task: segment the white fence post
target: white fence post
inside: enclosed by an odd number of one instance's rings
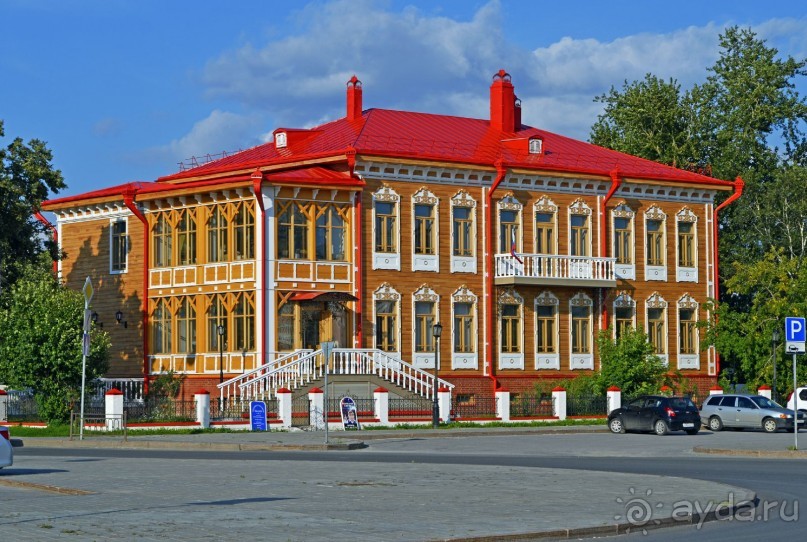
[[[105,425],[107,430],[123,429],[124,398],[123,393],[119,389],[112,388],[105,393]]]
[[[382,387],[379,387],[374,390],[374,416],[378,419],[381,424],[386,425],[389,423],[389,394],[388,390]]]
[[[208,390],[201,389],[195,393],[194,397],[196,405],[196,420],[200,427],[206,429],[210,427],[210,394]]]
[[[763,385],[758,388],[758,394],[767,398],[770,400],[772,398],[771,395],[771,389],[768,385]]]
[[[444,423],[448,423],[450,420],[451,390],[447,387],[443,386],[438,388],[438,402],[439,418]]]
[[[709,395],[723,394],[724,392],[722,388],[718,386],[713,386],[709,391]]]
[[[510,392],[506,389],[501,389],[496,391],[495,390],[496,404],[496,417],[500,419],[503,422],[510,422]]]
[[[616,386],[612,386],[607,389],[607,414],[609,414],[613,411],[617,409],[621,408],[621,389]]]
[[[567,399],[566,390],[559,386],[552,390],[553,404],[553,415],[560,420],[565,420],[567,416]]]
[[[4,389],[0,389],[0,422],[5,422],[9,419],[7,417],[8,409],[8,394]]]
[[[318,387],[314,387],[308,391],[309,405],[309,412],[310,424],[317,430],[324,430],[326,421],[325,419],[324,396],[324,391]]]
[[[292,426],[292,391],[286,388],[279,388],[276,392],[278,400],[278,415],[284,428],[288,428]]]

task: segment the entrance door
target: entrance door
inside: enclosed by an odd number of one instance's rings
[[[328,341],[335,341],[340,348],[348,347],[348,322],[347,311],[342,307],[329,307],[330,303],[316,303],[309,306],[303,305],[302,310],[302,324],[301,328],[303,348],[315,350],[320,348],[320,343]]]

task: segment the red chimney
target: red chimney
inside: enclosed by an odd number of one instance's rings
[[[493,82],[490,89],[490,119],[491,127],[495,128],[502,132],[511,133],[515,132],[515,96],[510,74],[501,69],[498,73],[493,76]]]
[[[351,79],[347,83],[347,113],[346,118],[350,121],[361,118],[362,114],[362,84],[354,74]]]

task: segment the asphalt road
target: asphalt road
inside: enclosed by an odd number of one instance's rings
[[[360,450],[316,452],[284,451],[205,451],[186,442],[184,450],[40,448],[16,448],[15,467],[0,474],[0,532],[16,535],[10,540],[50,540],[61,536],[71,540],[225,540],[252,536],[266,540],[329,540],[348,537],[355,540],[429,540],[532,533],[558,526],[572,527],[636,512],[649,512],[649,516],[638,516],[632,533],[618,537],[627,540],[799,540],[805,538],[797,506],[807,498],[807,461],[696,454],[692,447],[783,450],[792,442],[792,435],[703,431],[698,436],[672,435],[549,434],[421,438],[416,435],[367,439],[368,447]],[[755,491],[760,503],[753,511],[697,525],[654,529],[653,514],[684,506],[704,511],[746,490]],[[41,484],[43,488],[4,486],[3,481]],[[222,439],[239,437],[210,435]]]

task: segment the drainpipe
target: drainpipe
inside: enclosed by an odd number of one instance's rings
[[[143,326],[143,375],[144,387],[143,392],[144,396],[148,394],[149,382],[148,350],[149,346],[148,307],[149,263],[149,227],[147,219],[144,215],[137,207],[135,203],[135,199],[137,192],[137,188],[130,185],[122,193],[125,206],[144,224],[144,263],[142,320]]]
[[[362,310],[363,274],[363,228],[362,226],[363,214],[362,198],[363,192],[359,189],[355,195],[354,210],[355,234],[354,248],[354,265],[355,269],[354,282],[354,295],[357,299],[354,303],[356,338],[354,345],[363,348],[363,314]],[[355,175],[354,170],[356,159],[356,148],[349,148],[346,152],[346,156],[348,163],[350,176],[361,179],[360,175]]]
[[[715,303],[719,302],[719,282],[718,261],[719,257],[718,244],[718,212],[741,197],[744,186],[744,182],[740,176],[737,176],[734,182],[734,193],[716,208],[713,210],[713,248],[714,276],[713,280],[714,284],[714,295]],[[716,373],[719,374],[720,370],[720,363],[719,356],[716,352]]]
[[[259,249],[257,257],[260,258],[262,272],[260,280],[260,294],[262,298],[261,306],[263,309],[261,316],[261,324],[260,341],[258,348],[259,359],[255,359],[257,367],[263,364],[263,356],[266,351],[267,320],[266,315],[266,303],[267,265],[265,255],[267,243],[266,234],[266,227],[265,210],[262,197],[262,187],[263,175],[258,167],[250,176],[253,184],[253,192],[260,210],[261,230],[261,245]],[[269,321],[275,321],[273,316]]]
[[[493,353],[493,346],[494,298],[493,291],[494,259],[492,238],[495,234],[495,228],[491,216],[491,209],[492,195],[503,180],[506,172],[503,162],[500,158],[494,164],[497,171],[497,175],[486,196],[485,205],[485,220],[489,229],[486,236],[485,249],[487,254],[486,285],[487,294],[486,305],[486,354],[487,372],[492,381],[494,394],[501,387],[494,374]]]
[[[56,227],[47,220],[41,213],[40,211],[35,212],[35,216],[43,225],[51,230],[54,243],[58,246],[59,239],[58,234]],[[53,263],[53,271],[54,275],[58,275],[58,260],[55,259]]]
[[[600,213],[600,257],[606,257],[608,236],[607,231],[607,220],[606,209],[607,203],[619,187],[622,180],[617,166],[609,173],[612,181],[611,187],[601,202]],[[603,322],[603,329],[608,329],[609,315],[607,306],[602,306]]]

